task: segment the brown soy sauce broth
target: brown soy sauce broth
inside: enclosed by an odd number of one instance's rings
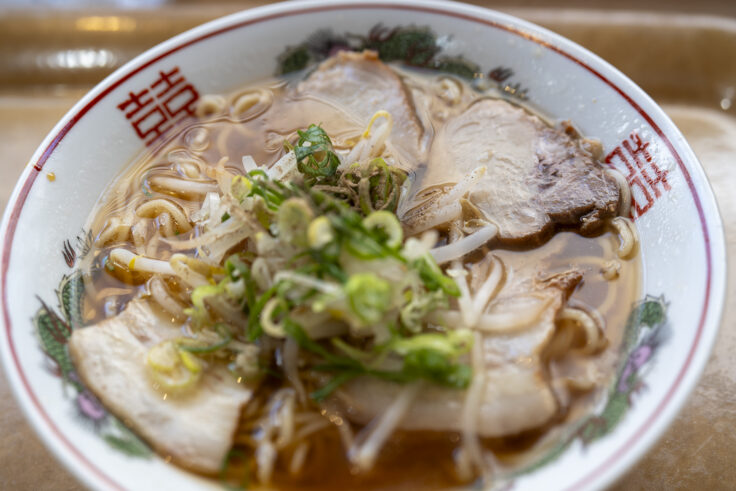
[[[287,490],[321,490],[374,489],[397,490],[451,488],[465,483],[455,477],[453,459],[460,438],[459,434],[452,434],[433,432],[396,432],[383,448],[373,471],[369,473],[360,473],[353,469],[347,459],[336,428],[328,428],[313,436],[310,441],[311,445],[309,457],[300,474],[296,476],[289,474],[288,465],[293,449],[286,449],[278,460],[270,487]],[[228,471],[228,480],[233,483],[243,482],[247,461],[241,461]],[[254,468],[249,467],[249,471],[253,476]]]
[[[345,151],[349,141],[358,137],[364,128],[348,117],[326,120],[322,118],[329,103],[316,99],[302,100],[298,109],[289,90],[290,82],[271,80],[225,94],[226,104],[222,111],[191,122],[161,145],[140,155],[125,172],[107,188],[89,220],[88,227],[97,238],[110,217],[130,212],[144,200],[159,196],[173,200],[189,211],[200,205],[181,196],[164,195],[148,184],[152,175],[184,176],[184,172],[169,157],[174,152],[182,152],[213,166],[224,157],[228,158],[228,167],[242,173],[241,156],[250,155],[261,166],[270,166],[284,154],[283,141],[296,141],[296,131],[319,122],[332,138],[338,151]],[[599,313],[606,321],[607,348],[593,359],[599,371],[608,376],[597,390],[581,393],[563,406],[556,420],[544,427],[513,437],[483,440],[483,446],[492,450],[502,465],[516,468],[530,462],[552,444],[565,425],[585,415],[603,393],[613,374],[626,320],[631,307],[640,296],[641,268],[639,255],[622,261],[618,279],[606,282],[600,271],[602,260],[617,260],[618,236],[608,230],[595,237],[584,237],[569,231],[558,232],[540,247],[529,250],[493,249],[507,266],[517,271],[561,272],[574,267],[583,272],[583,280],[571,297]],[[396,432],[383,449],[374,470],[367,474],[356,473],[349,465],[337,431],[332,427],[313,435],[307,464],[299,475],[291,475],[288,470],[289,448],[278,461],[272,484],[283,489],[354,489],[363,488],[404,489],[451,487],[462,483],[455,474],[453,457],[461,440],[456,432]],[[493,95],[476,91],[457,78],[412,70],[400,70],[417,103],[418,114],[430,138],[445,120],[479,97]],[[89,255],[86,283],[92,286],[85,301],[85,318],[91,324],[119,312],[130,299],[146,293],[145,278],[119,277],[108,274],[104,266],[109,250],[116,246],[132,247],[131,243],[125,241],[93,249]],[[262,101],[236,115],[233,108],[241,97],[253,93],[266,94]],[[252,472],[253,462],[246,459],[227,472],[236,479]],[[170,258],[171,252],[162,245],[155,251],[160,259]],[[282,382],[274,379],[267,382],[277,388]],[[425,170],[421,165],[416,172],[420,174]]]

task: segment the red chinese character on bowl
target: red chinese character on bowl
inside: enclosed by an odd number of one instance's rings
[[[139,138],[145,141],[146,145],[150,145],[165,134],[178,123],[185,118],[193,115],[199,95],[195,87],[182,75],[178,66],[169,71],[158,71],[159,77],[151,83],[149,87],[137,92],[132,91],[128,93],[128,98],[117,106],[125,115]]]
[[[625,177],[631,188],[632,200],[632,211],[635,217],[641,216],[649,210],[664,191],[669,191],[671,188],[667,180],[668,171],[660,168],[655,161],[648,150],[649,142],[644,142],[638,134],[634,132],[610,153],[606,157],[606,163],[614,167],[618,167],[615,161],[617,159],[624,164],[627,170]]]

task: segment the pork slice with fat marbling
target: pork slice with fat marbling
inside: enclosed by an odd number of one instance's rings
[[[191,392],[164,398],[161,392],[156,390],[147,372],[146,357],[150,347],[160,342],[182,336],[179,327],[171,323],[170,319],[157,313],[146,300],[132,300],[119,316],[102,321],[96,325],[74,331],[69,342],[70,354],[82,381],[103,403],[110,411],[127,424],[161,455],[168,456],[176,463],[192,470],[209,474],[218,473],[231,445],[243,405],[251,398],[252,391],[242,384],[238,384],[226,370],[208,369]]]
[[[482,99],[475,102],[440,129],[432,145],[427,171],[414,188],[418,191],[460,181],[475,169],[485,166],[486,171],[473,185],[469,192],[469,199],[499,228],[498,239],[503,244],[537,245],[550,236],[556,225],[571,227],[585,234],[597,232],[606,218],[615,216],[619,199],[619,190],[616,182],[596,159],[570,126],[551,127],[536,116],[519,107],[499,99]]]
[[[544,310],[533,324],[517,332],[485,335],[482,349],[485,367],[481,401],[477,411],[477,431],[480,437],[498,437],[512,435],[544,425],[556,416],[560,408],[547,376],[542,356],[555,331],[555,318],[571,291],[583,277],[577,271],[570,271],[549,278],[520,280],[503,290],[487,309],[492,313],[503,313],[508,303],[517,301],[520,295],[533,295],[546,301]],[[416,397],[399,425],[402,430],[461,431],[466,391],[426,384]],[[336,397],[350,420],[365,425],[382,413],[400,393],[402,385],[369,377],[360,377],[337,391]]]
[[[384,110],[391,114],[393,121],[393,127],[389,140],[400,153],[400,163],[409,170],[416,168],[423,159],[423,150],[424,130],[417,116],[412,96],[399,76],[379,59],[376,52],[366,51],[359,53],[343,51],[325,61],[303,81],[298,85],[297,92],[301,97],[310,96],[328,101],[349,114],[364,128],[377,111]]]

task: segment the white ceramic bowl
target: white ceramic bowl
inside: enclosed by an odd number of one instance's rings
[[[16,187],[3,219],[1,299],[4,325],[0,335],[0,351],[6,372],[17,399],[44,442],[84,483],[95,489],[183,489],[217,487],[217,483],[189,474],[154,456],[140,457],[142,448],[72,384],[63,385],[55,373],[54,350],[63,346],[64,330],[42,307],[40,300],[65,319],[56,291],[84,243],[76,239],[101,191],[163,127],[155,124],[167,111],[169,121],[186,114],[196,94],[226,92],[242,84],[274,75],[287,47],[292,47],[289,63],[299,62],[301,55],[319,57],[331,49],[330,36],[309,37],[323,29],[384,39],[395,26],[427,26],[442,53],[416,61],[431,63],[441,57],[462,55],[466,67],[482,75],[482,83],[496,84],[510,99],[522,97],[549,116],[573,120],[585,135],[601,138],[609,163],[627,175],[634,192],[635,218],[641,238],[645,295],[629,328],[629,341],[609,397],[615,404],[603,405],[534,468],[511,477],[515,489],[583,489],[604,487],[623,473],[653,445],[681,407],[705,365],[718,328],[725,292],[725,257],[723,231],[715,200],[703,171],[680,132],[656,104],[624,75],[586,50],[550,32],[507,15],[465,5],[431,1],[345,2],[314,1],[274,5],[238,13],[196,28],[147,51],[108,77],[73,107],[39,147]],[[148,88],[142,99],[159,96],[141,110],[131,97]],[[62,297],[71,291],[70,281],[62,285]]]

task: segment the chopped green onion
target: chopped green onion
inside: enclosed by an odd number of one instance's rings
[[[208,345],[204,345],[198,344],[196,340],[191,338],[180,338],[177,340],[177,344],[181,350],[192,353],[201,354],[206,354],[213,353],[227,346],[232,340],[232,336],[227,336],[216,343]]]
[[[400,223],[395,214],[384,210],[373,212],[363,220],[363,224],[368,231],[379,231],[386,239],[386,245],[393,249],[397,249],[401,246],[403,239],[403,231]]]
[[[426,350],[430,350],[447,357],[455,358],[460,355],[469,351],[473,341],[473,336],[472,332],[466,329],[452,330],[443,333],[427,333],[419,334],[409,337],[396,339],[391,342],[390,347],[393,351],[401,355],[407,355],[413,351]]]
[[[349,304],[354,314],[358,316],[364,323],[369,325],[379,322],[382,318],[384,314],[390,307],[390,303],[392,299],[392,289],[391,284],[372,273],[359,273],[351,276],[345,286],[345,290]]]
[[[263,335],[292,338],[303,351],[311,353],[309,368],[333,375],[327,384],[310,394],[314,400],[323,400],[339,386],[361,375],[402,383],[423,379],[447,387],[467,388],[473,371],[462,361],[473,341],[468,331],[422,332],[428,315],[437,308],[447,308],[450,296],[460,296],[457,284],[443,272],[425,248],[412,255],[404,245],[403,229],[395,211],[407,175],[379,158],[354,164],[344,172],[337,170],[340,162],[325,131],[313,124],[299,135],[294,150],[303,180],[285,183],[273,180],[261,168],[233,178],[229,193],[237,202],[220,216],[222,223],[241,210],[257,229],[241,252],[226,258],[223,268],[216,268],[205,261],[181,255],[179,259],[212,282],[191,291],[191,308],[185,310],[199,329],[220,337],[180,338],[156,350],[147,362],[154,376],[173,388],[195,383],[204,364],[200,357],[225,349],[239,357],[258,356],[247,350],[241,351],[243,341],[254,342]],[[347,324],[351,334],[364,336],[360,345],[336,336],[328,343],[316,341],[293,319],[305,310],[311,314],[325,313]],[[246,325],[233,332],[218,322],[218,312],[206,305],[212,296],[239,307],[248,316]],[[286,276],[265,290],[263,285],[274,281],[270,275],[254,278],[251,264],[257,259],[268,266],[295,273],[290,281]],[[376,264],[391,265],[391,282],[372,271]],[[303,282],[295,282],[294,277],[302,275]],[[333,290],[320,289],[329,283]],[[384,369],[389,360],[394,368]],[[257,352],[257,345],[248,345]]]
[[[419,349],[408,353],[404,358],[403,373],[410,378],[422,378],[443,385],[460,389],[468,387],[472,376],[472,369],[468,365],[454,363],[445,355],[432,349]]]
[[[334,152],[331,140],[320,126],[311,124],[306,131],[298,131],[299,138],[294,150],[296,157],[298,170],[306,176],[313,178],[333,176],[335,173],[340,163],[339,159]]]
[[[259,319],[262,311],[266,304],[273,296],[276,293],[278,285],[274,285],[263,293],[255,302],[250,309],[248,319],[247,333],[249,341],[253,342],[262,334],[263,329]]]
[[[302,247],[306,246],[308,242],[307,238],[308,234],[307,231],[311,222],[315,215],[304,198],[297,198],[293,197],[286,200],[279,208],[277,215],[277,220],[279,233],[279,237],[283,238],[288,243]]]
[[[322,402],[335,390],[345,383],[361,375],[361,372],[355,371],[346,371],[335,376],[326,384],[320,388],[310,393],[310,397],[317,402]]]
[[[441,290],[448,295],[456,297],[460,296],[460,292],[459,288],[453,279],[445,275],[430,254],[426,254],[413,262],[413,266],[418,272],[423,282],[429,290]]]
[[[195,385],[201,376],[202,364],[197,357],[186,351],[181,350],[174,340],[167,340],[151,347],[146,357],[146,363],[152,377],[164,391],[182,391]]]
[[[314,249],[318,249],[323,247],[336,238],[329,220],[326,216],[321,216],[316,218],[310,222],[307,231],[307,236],[309,247]]]

